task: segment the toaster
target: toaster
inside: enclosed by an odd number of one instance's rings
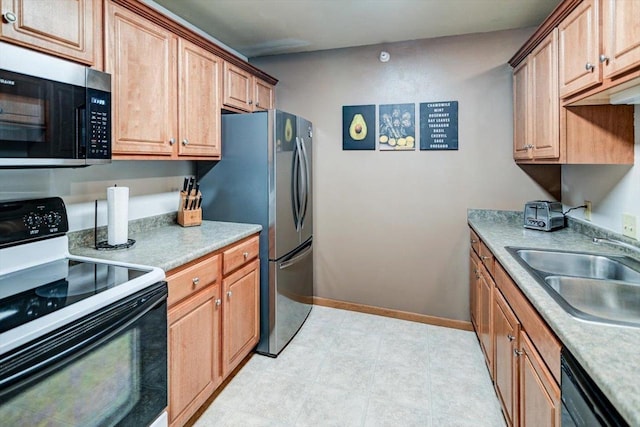
[[[562,204],[559,202],[545,201],[539,200],[537,201],[530,201],[525,204],[523,216],[524,227],[526,228],[545,231],[550,231],[564,227],[565,223],[565,217],[562,211]]]

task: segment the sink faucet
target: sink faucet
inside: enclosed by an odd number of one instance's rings
[[[639,248],[635,246],[615,239],[604,238],[600,237],[594,237],[592,241],[595,245],[599,244],[604,243],[614,246],[625,248],[633,251],[640,254],[640,248]]]

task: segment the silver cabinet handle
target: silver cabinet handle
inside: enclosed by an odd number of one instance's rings
[[[215,301],[215,305],[218,306],[222,305],[221,304],[221,299],[216,299]]]
[[[517,357],[518,357],[524,354],[524,352],[517,349],[514,349],[514,356]]]
[[[473,244],[478,243],[478,241],[473,239],[471,239],[471,243]]]
[[[588,71],[593,71],[595,68],[595,66],[589,62],[587,62],[585,66],[585,69]]]
[[[187,146],[189,143],[188,139],[184,138],[186,139],[183,139],[182,144],[185,146]]]
[[[600,54],[599,57],[599,59],[600,63],[604,63],[609,61],[611,59],[604,54]]]
[[[243,255],[244,259],[246,260],[248,258],[249,254],[248,252],[244,252]]]
[[[12,12],[5,12],[2,16],[7,23],[15,23],[17,20],[17,15]]]
[[[249,100],[248,104],[251,105],[253,104],[253,101],[251,100]]]
[[[175,143],[175,138],[171,138],[170,140],[169,138],[169,143],[170,145],[174,145]]]
[[[259,102],[256,102],[256,106],[260,106]]]
[[[491,258],[490,256],[481,256],[481,258],[483,261],[487,260]]]
[[[510,334],[508,334],[507,337],[509,341],[511,341],[515,340],[515,336],[514,336]]]
[[[192,280],[193,286],[197,286],[199,283],[199,277],[194,277]]]
[[[227,297],[231,298],[230,297],[232,296],[232,292],[230,291],[227,292]]]

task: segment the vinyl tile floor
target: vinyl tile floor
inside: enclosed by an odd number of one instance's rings
[[[284,351],[275,359],[255,354],[212,403],[195,424],[196,427],[236,426],[240,427],[263,426],[361,426],[420,427],[461,426],[505,426],[504,420],[475,333],[319,306],[314,306],[305,324]]]

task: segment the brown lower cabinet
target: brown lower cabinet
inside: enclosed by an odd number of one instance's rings
[[[495,352],[494,363],[496,367],[494,379],[496,392],[503,408],[506,420],[509,425],[517,425],[518,415],[518,368],[516,355],[519,348],[519,341],[520,323],[499,290],[496,290],[495,295],[493,312]]]
[[[479,255],[472,249],[470,265],[471,294],[473,295],[471,309],[471,318],[476,320],[474,325],[506,421],[509,426],[551,427],[560,426],[560,357],[561,343],[496,259],[494,263],[493,278],[484,267]],[[474,232],[472,240],[479,239]],[[480,241],[480,247],[486,246]]]
[[[169,361],[169,426],[183,426],[209,398],[223,381],[254,348],[259,338],[259,281],[258,236],[256,235],[170,271],[167,276],[169,290],[168,305],[169,335],[168,339]],[[228,255],[233,267],[224,269]],[[238,261],[234,255],[241,250],[242,260]]]
[[[561,426],[561,412],[560,389],[558,384],[552,376],[534,345],[529,338],[526,332],[522,331],[520,335],[519,369],[519,389],[520,421],[519,426]]]

